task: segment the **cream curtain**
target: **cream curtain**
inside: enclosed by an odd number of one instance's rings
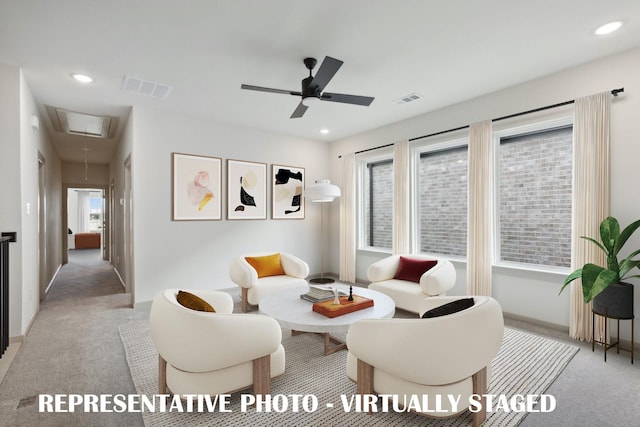
[[[342,193],[340,199],[340,254],[339,279],[346,282],[355,283],[356,279],[356,218],[357,214],[356,209],[356,168],[355,153],[350,153],[342,157],[341,174]]]
[[[90,191],[82,191],[78,190],[77,193],[77,229],[76,233],[86,232],[90,232]]]
[[[410,169],[409,140],[394,143],[393,174],[393,203],[392,222],[393,226],[392,239],[392,248],[393,254],[406,254],[411,252],[410,223]]]
[[[468,203],[468,235],[467,258],[467,295],[476,295],[491,296],[492,280],[492,208],[491,185],[492,181],[491,164],[491,146],[492,124],[491,120],[470,124],[469,130]]]
[[[604,253],[593,244],[580,237],[585,236],[595,238],[599,237],[599,224],[610,213],[610,170],[609,163],[610,127],[610,113],[611,97],[609,91],[575,100],[573,141],[574,149],[572,253],[572,271],[590,262],[605,266],[606,259]],[[570,336],[575,339],[591,341],[592,324],[591,319],[591,303],[585,305],[580,281],[576,280],[571,284],[570,321]],[[604,320],[598,317],[595,327],[595,338],[599,341],[605,341],[604,332]]]

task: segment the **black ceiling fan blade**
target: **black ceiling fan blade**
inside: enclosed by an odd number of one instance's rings
[[[345,103],[358,105],[365,106],[369,106],[375,98],[373,97],[361,96],[344,94],[332,93],[324,92],[320,98],[321,100],[325,101]]]
[[[342,65],[343,61],[327,56],[324,59],[317,72],[310,84],[309,87],[317,87],[317,93],[322,92],[324,88],[334,76]]]
[[[299,118],[303,116],[306,111],[308,107],[301,102],[300,102],[297,107],[294,111],[290,117],[291,118]]]
[[[258,86],[243,84],[242,83],[241,88],[242,89],[258,91],[273,93],[286,94],[301,96],[303,94],[299,91],[295,91],[278,89],[262,87]]]

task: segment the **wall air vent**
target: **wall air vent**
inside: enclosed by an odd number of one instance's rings
[[[125,75],[121,89],[124,92],[134,93],[157,98],[166,98],[171,90],[171,86],[156,83]]]
[[[397,99],[393,101],[396,104],[403,104],[415,101],[423,98],[422,97],[422,96],[415,93],[413,93]]]
[[[114,138],[117,126],[118,118],[116,117],[95,115],[86,113],[72,111],[61,108],[49,106],[45,106],[54,129],[59,132],[63,132],[69,134],[99,138]]]

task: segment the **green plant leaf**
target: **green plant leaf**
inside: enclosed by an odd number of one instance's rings
[[[587,303],[593,299],[597,295],[605,289],[608,285],[616,280],[618,276],[618,273],[590,263],[583,266],[582,283],[584,302]]]
[[[560,294],[569,283],[577,279],[582,277],[582,269],[578,269],[570,274],[564,281],[563,285],[559,293]]]
[[[600,233],[601,239],[603,246],[607,249],[606,253],[614,253],[614,249],[617,241],[620,235],[620,229],[619,224],[616,218],[609,216],[602,221],[600,225]]]
[[[583,294],[585,303],[590,301],[612,283],[619,282],[623,279],[638,278],[640,275],[626,276],[636,268],[640,269],[640,259],[632,259],[640,254],[640,249],[634,251],[619,263],[617,255],[634,232],[640,228],[640,220],[631,223],[620,232],[620,226],[618,221],[615,217],[609,216],[600,223],[600,241],[586,236],[580,237],[591,242],[603,251],[606,256],[606,266],[601,266],[591,263],[586,264],[566,277],[560,290],[560,294],[567,285],[576,279],[581,278]]]
[[[620,263],[619,271],[620,279],[622,280],[629,271],[631,270],[635,267],[639,267],[640,265],[640,260],[632,260],[628,258],[627,258]]]
[[[591,242],[598,246],[604,253],[608,255],[609,253],[607,249],[599,242],[596,240],[589,237],[583,236],[580,237]]]
[[[640,254],[640,249],[637,250],[633,252],[628,256],[627,257],[626,259],[630,259],[639,254]]]
[[[640,220],[637,220],[626,227],[619,236],[616,243],[614,250],[614,255],[616,255],[622,248],[631,235],[640,227]]]

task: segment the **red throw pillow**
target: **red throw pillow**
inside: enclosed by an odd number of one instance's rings
[[[399,265],[398,269],[394,277],[394,279],[404,280],[419,283],[423,273],[431,269],[437,264],[437,260],[418,260],[400,256]]]

